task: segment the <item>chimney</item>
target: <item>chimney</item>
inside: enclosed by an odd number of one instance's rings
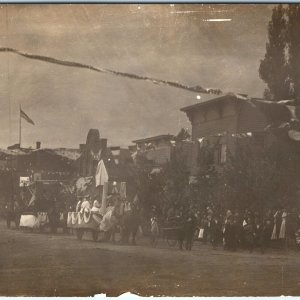
[[[36,149],[40,149],[41,147],[41,143],[42,142],[38,141],[36,143]]]

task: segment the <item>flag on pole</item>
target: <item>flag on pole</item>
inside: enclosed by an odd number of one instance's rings
[[[108,182],[108,174],[104,163],[103,160],[100,160],[98,164],[95,176],[96,187],[101,186],[99,185],[103,186],[105,182]]]
[[[20,108],[20,117],[24,119],[29,123],[33,125],[35,125],[32,119]]]

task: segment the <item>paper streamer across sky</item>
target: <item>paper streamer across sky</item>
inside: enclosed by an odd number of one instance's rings
[[[47,56],[29,53],[24,52],[13,48],[5,47],[0,47],[0,52],[4,52],[13,53],[20,56],[24,57],[28,59],[42,61],[48,63],[60,65],[70,67],[86,69],[100,73],[110,74],[111,75],[125,77],[132,79],[139,80],[148,81],[154,84],[171,86],[172,87],[183,89],[193,92],[196,92],[210,94],[220,94],[222,90],[216,89],[206,89],[199,86],[189,86],[176,82],[168,81],[134,74],[122,72],[117,71],[104,68],[101,68],[86,64],[77,62],[59,59]]]

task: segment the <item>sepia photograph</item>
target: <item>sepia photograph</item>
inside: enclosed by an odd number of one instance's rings
[[[103,294],[114,298],[127,292],[144,297],[300,296],[300,4],[177,4],[130,3],[124,4],[25,4],[2,3],[0,10],[0,296],[69,297],[85,297]]]

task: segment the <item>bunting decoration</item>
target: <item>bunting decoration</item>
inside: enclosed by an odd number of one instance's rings
[[[164,85],[187,90],[194,92],[209,94],[214,94],[218,95],[222,93],[220,89],[203,88],[199,85],[195,86],[189,86],[176,82],[169,81],[160,79],[157,79],[145,76],[142,76],[130,73],[121,72],[109,69],[96,67],[94,66],[82,63],[64,60],[59,59],[47,56],[40,55],[27,53],[13,48],[5,47],[0,47],[0,52],[6,52],[13,53],[20,56],[33,60],[43,61],[43,62],[60,65],[68,67],[73,67],[77,68],[86,69],[100,73],[110,74],[110,75],[126,77],[127,78],[152,82],[153,84]]]

